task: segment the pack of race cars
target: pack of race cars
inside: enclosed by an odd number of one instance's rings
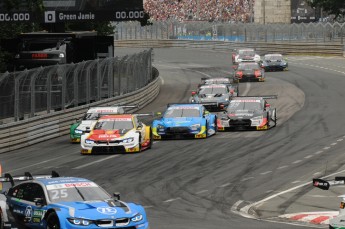
[[[91,107],[82,118],[78,119],[70,126],[70,141],[81,145],[81,153],[86,155],[95,154],[131,153],[140,152],[151,148],[154,140],[173,139],[203,139],[215,135],[218,131],[237,130],[267,130],[275,126],[277,122],[277,112],[267,101],[271,99],[277,99],[277,95],[267,96],[240,96],[238,83],[244,81],[265,81],[264,74],[267,62],[260,61],[254,51],[250,49],[239,50],[233,61],[237,64],[232,79],[229,77],[203,78],[197,89],[193,91],[188,103],[180,103],[168,104],[161,117],[154,120],[151,126],[140,121],[140,117],[156,114],[142,114],[128,113],[127,109],[137,107],[132,105],[118,105],[102,107]],[[113,228],[130,229],[138,228],[147,229],[149,225],[144,208],[140,205],[121,201],[119,194],[111,195],[94,182],[83,178],[75,177],[61,177],[54,171],[49,175],[32,175],[28,172],[20,176],[13,176],[7,172],[3,178],[0,164],[0,229],[7,228],[46,228],[50,229],[71,228]]]
[[[277,99],[277,96],[241,96],[239,90],[239,82],[248,81],[256,81],[263,82],[265,78],[265,71],[268,61],[282,63],[283,59],[281,54],[267,54],[261,59],[254,49],[238,49],[233,55],[234,71],[232,77],[201,78],[201,82],[197,89],[193,91],[188,103],[177,103],[168,105],[161,118],[153,120],[151,127],[138,120],[141,116],[149,114],[134,114],[126,113],[126,109],[136,106],[122,106],[94,107],[89,109],[84,116],[71,125],[70,132],[70,142],[80,142],[81,148],[81,154],[106,154],[139,152],[151,148],[153,140],[174,139],[198,139],[210,137],[219,131],[238,130],[267,130],[277,125],[277,112],[267,101],[271,99]],[[276,66],[275,70],[284,70]],[[287,68],[287,63],[283,63]]]

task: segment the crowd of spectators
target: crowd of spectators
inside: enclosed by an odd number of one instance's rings
[[[194,20],[211,21],[244,22],[249,22],[253,14],[253,10],[254,0],[144,0],[144,8],[147,13],[149,13],[151,19],[157,21],[176,20],[181,21]]]

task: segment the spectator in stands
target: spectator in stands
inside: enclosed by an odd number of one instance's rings
[[[152,19],[156,21],[175,20],[181,21],[192,20],[217,21],[248,22],[252,15],[252,11],[254,3],[254,0],[144,0],[144,8],[149,14]]]

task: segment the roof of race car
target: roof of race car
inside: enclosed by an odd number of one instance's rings
[[[84,178],[72,177],[55,177],[53,178],[41,178],[33,179],[42,183],[47,186],[47,185],[62,184],[77,184],[75,185],[82,183],[95,183],[89,180]]]
[[[203,105],[201,104],[194,104],[190,103],[192,104],[173,104],[169,105],[169,108],[175,108],[173,107],[180,108],[193,109],[197,108],[199,109],[203,107]]]
[[[279,57],[283,55],[281,54],[266,54],[265,57],[274,56],[279,56]]]
[[[260,102],[264,99],[261,97],[233,97],[230,102]]]
[[[114,106],[112,107],[95,107],[91,108],[86,112],[89,113],[117,113],[121,111],[119,110],[123,111],[123,108],[118,106]]]
[[[228,85],[220,84],[206,84],[208,85],[203,85],[199,88],[226,88],[227,86]]]
[[[111,120],[124,119],[132,119],[133,117],[133,115],[131,114],[115,114],[113,115],[107,115],[100,118],[99,119],[99,120],[103,120],[108,119],[106,120],[113,119]]]
[[[221,78],[209,78],[204,81],[230,81],[230,79],[228,78],[222,77],[224,78],[219,77]]]

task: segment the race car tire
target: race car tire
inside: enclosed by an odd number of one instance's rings
[[[0,229],[4,229],[4,218],[1,208],[0,211]]]
[[[330,225],[329,224],[329,229],[336,229]]]
[[[153,136],[151,128],[150,129],[149,134],[150,132],[150,136],[149,140],[150,138],[150,142],[148,148],[149,149],[151,149],[153,144]]]
[[[47,229],[60,229],[60,224],[59,219],[56,213],[54,212],[53,212],[49,214],[47,218]]]
[[[141,152],[142,150],[142,137],[141,132],[138,132],[139,135],[138,140],[139,144],[139,148],[138,152]]]

